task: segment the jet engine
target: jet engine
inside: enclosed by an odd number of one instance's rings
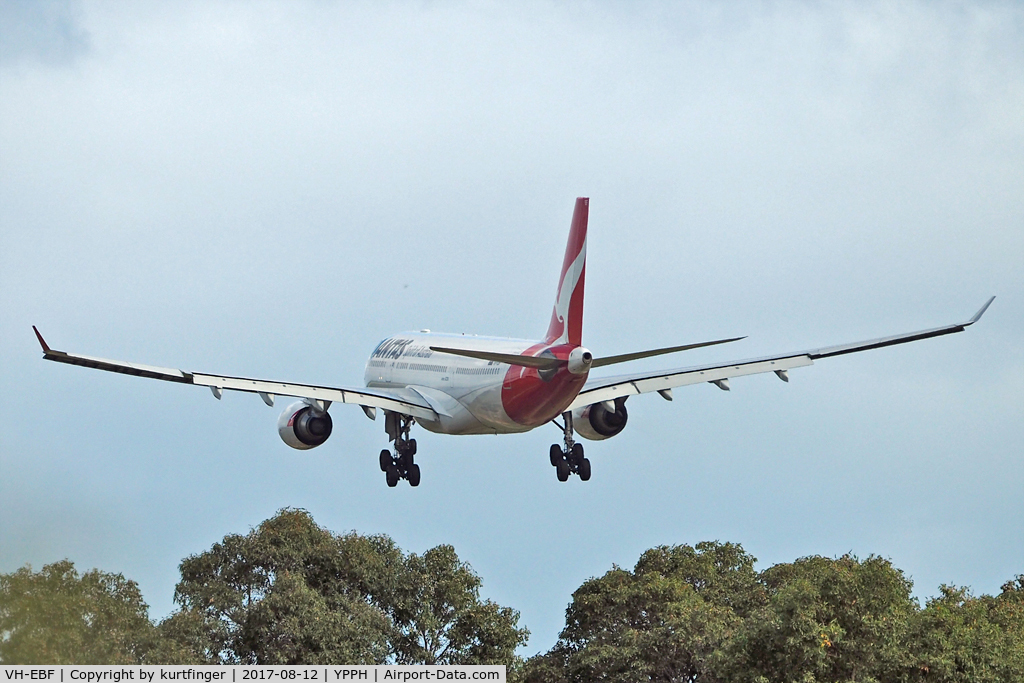
[[[278,421],[278,432],[283,441],[292,448],[303,450],[312,448],[323,444],[331,434],[333,425],[330,415],[326,412],[304,401],[291,404],[281,415]]]
[[[628,416],[625,406],[626,397],[621,397],[612,401],[598,403],[575,409],[573,413],[573,426],[576,433],[589,440],[602,440],[619,434],[624,428],[627,422]]]

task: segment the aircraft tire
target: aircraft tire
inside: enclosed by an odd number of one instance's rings
[[[398,458],[398,467],[400,471],[408,472],[414,465],[414,462],[412,453],[408,451],[404,451]]]
[[[569,460],[574,465],[578,467],[585,460],[583,443],[575,443],[572,447]]]
[[[380,452],[379,460],[380,468],[382,472],[387,472],[389,468],[393,465],[393,460],[390,450],[385,449]]]
[[[417,444],[416,439],[410,439],[407,443],[406,449],[408,454],[410,457],[410,463],[412,462],[411,457],[417,453]]]
[[[570,468],[567,462],[563,461],[558,464],[556,469],[557,477],[560,482],[564,482],[568,480],[570,473]]]
[[[386,473],[386,477],[387,485],[392,488],[396,486],[400,478],[400,473],[398,469],[393,465],[388,468]]]
[[[578,466],[578,475],[582,481],[588,481],[591,477],[591,463],[588,458],[583,458],[580,462]]]
[[[414,463],[409,469],[407,475],[410,486],[415,487],[419,485],[421,476],[420,467]]]
[[[564,460],[562,451],[560,446],[556,444],[552,444],[550,448],[550,461],[552,466],[558,467],[559,463]]]

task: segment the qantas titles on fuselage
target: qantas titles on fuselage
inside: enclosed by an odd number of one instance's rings
[[[418,418],[417,422],[430,431],[453,434],[489,434],[527,431],[560,415],[578,392],[568,388],[584,382],[586,374],[574,375],[566,369],[565,374],[572,376],[560,382],[558,369],[530,368],[432,350],[430,346],[469,351],[487,349],[486,353],[519,356],[536,346],[538,342],[464,335],[412,333],[385,339],[372,353],[366,365],[364,380],[367,388],[398,390],[410,388],[437,408],[438,420]],[[541,356],[557,362],[558,355],[569,355],[557,346],[544,348],[548,353]],[[554,381],[556,391],[547,390]]]
[[[708,383],[729,391],[729,378],[769,372],[788,382],[790,369],[811,365],[815,360],[963,331],[981,318],[994,296],[969,320],[932,329],[806,351],[653,372],[636,372],[608,377],[590,377],[591,369],[658,355],[736,341],[738,337],[596,358],[582,344],[582,332],[589,198],[577,198],[547,333],[537,341],[419,332],[388,337],[377,346],[366,363],[363,387],[309,385],[208,374],[111,360],[53,350],[35,330],[46,360],[145,377],[208,387],[219,400],[225,390],[255,393],[271,407],[278,396],[296,398],[277,419],[281,439],[292,448],[307,449],[322,445],[332,433],[331,404],[358,404],[372,420],[383,410],[384,427],[394,450],[382,449],[378,461],[390,487],[405,479],[414,487],[420,482],[416,440],[409,435],[414,423],[439,434],[491,434],[524,432],[552,422],[562,431],[562,443],[550,446],[549,457],[561,482],[576,473],[583,481],[591,477],[591,465],[575,435],[594,440],[607,439],[623,431],[628,417],[625,404],[630,396],[652,392],[672,401],[672,388]]]

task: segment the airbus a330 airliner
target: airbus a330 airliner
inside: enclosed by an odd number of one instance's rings
[[[788,383],[790,369],[812,365],[815,360],[959,332],[978,321],[995,297],[990,298],[968,322],[854,343],[738,361],[722,362],[669,370],[636,372],[608,377],[589,377],[592,369],[663,354],[736,341],[739,337],[597,358],[582,343],[582,330],[589,198],[577,198],[549,328],[541,341],[533,341],[422,332],[400,334],[384,340],[375,348],[365,366],[364,387],[318,386],[207,374],[104,359],[52,350],[33,326],[47,360],[156,379],[209,387],[218,400],[226,390],[256,393],[271,407],[277,397],[298,398],[278,417],[278,435],[292,448],[307,449],[322,445],[332,433],[332,420],[328,410],[334,403],[358,404],[370,419],[376,419],[377,409],[383,410],[385,431],[395,447],[381,451],[379,461],[389,487],[395,487],[401,478],[418,487],[421,469],[414,461],[417,441],[409,436],[414,423],[432,432],[446,434],[493,434],[525,432],[552,422],[563,431],[562,443],[550,446],[550,460],[561,482],[575,472],[584,482],[591,477],[591,464],[574,435],[597,441],[620,434],[627,422],[626,400],[631,396],[655,391],[672,401],[672,388],[708,382],[728,391],[731,377],[772,372]]]

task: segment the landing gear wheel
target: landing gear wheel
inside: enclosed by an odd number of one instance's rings
[[[583,458],[578,464],[577,473],[582,481],[588,481],[591,476],[591,463],[588,458]]]
[[[584,449],[582,443],[574,443],[571,449],[570,454],[568,459],[573,466],[578,468],[585,459],[584,454]]]
[[[550,462],[552,466],[557,467],[564,459],[563,453],[561,447],[556,444],[552,444],[550,448]]]
[[[559,425],[555,420],[551,421],[563,430],[564,447],[557,444],[551,446],[550,453],[551,464],[556,467],[558,479],[563,482],[567,480],[570,474],[574,473],[579,475],[582,481],[590,480],[591,472],[590,461],[585,457],[583,444],[575,442],[573,435],[573,429],[572,412],[562,412],[563,425]]]
[[[412,416],[390,411],[385,411],[385,430],[389,438],[393,443],[393,450],[382,450],[379,459],[380,469],[386,473],[386,480],[389,487],[395,487],[400,480],[405,479],[409,481],[411,486],[418,486],[421,478],[419,466],[415,464],[414,457],[417,451],[417,442],[409,436],[411,427],[415,424],[415,420]]]

